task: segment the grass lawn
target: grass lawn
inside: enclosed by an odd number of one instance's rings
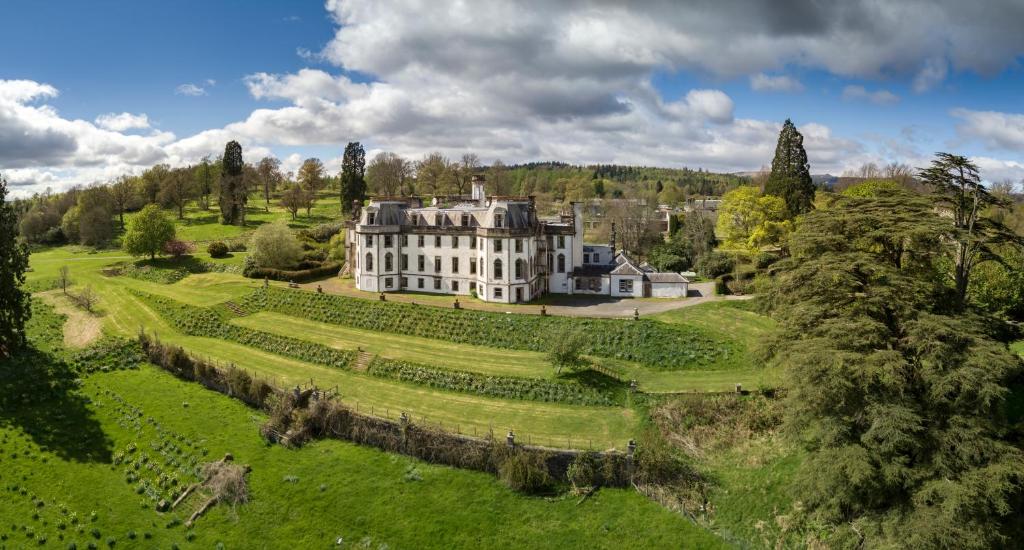
[[[501,349],[365,330],[317,322],[272,312],[258,312],[252,315],[233,319],[233,323],[246,327],[323,344],[342,349],[353,349],[359,347],[368,352],[390,358],[424,363],[449,368],[484,373],[550,379],[554,373],[546,354],[537,352]],[[653,393],[688,391],[731,391],[737,382],[748,388],[777,385],[777,373],[751,367],[743,369],[720,371],[659,371],[645,368],[634,363],[597,358],[591,358],[596,362],[606,365],[624,374],[626,379],[636,379],[642,390]]]
[[[264,311],[234,319],[231,321],[241,326],[315,342],[343,349],[353,349],[360,347],[370,353],[387,357],[476,372],[539,378],[551,378],[554,372],[545,354],[537,352],[503,349],[456,343],[440,340],[359,329],[307,320],[278,313]]]
[[[210,548],[222,543],[227,548],[323,548],[343,539],[345,548],[487,548],[510,547],[553,548],[715,548],[726,547],[720,539],[629,489],[602,490],[579,506],[575,497],[535,498],[512,493],[490,475],[428,464],[339,441],[319,441],[296,451],[265,443],[257,433],[263,416],[235,400],[176,379],[150,365],[137,370],[95,374],[85,378],[81,388],[41,399],[6,399],[0,407],[0,491],[0,547],[86,547],[90,541],[99,547]],[[178,510],[159,514],[142,483],[156,481],[158,469],[189,482],[190,463],[213,461],[227,453],[253,469],[248,476],[249,502],[236,508],[217,504],[190,529],[180,524],[203,499],[202,495],[190,497]],[[142,481],[126,482],[126,476],[144,453],[151,458],[137,471]],[[8,377],[3,383],[18,383],[28,377]],[[114,465],[121,452],[130,458]]]
[[[223,341],[180,335],[131,293],[132,289],[168,297],[197,306],[208,307],[229,300],[237,300],[262,284],[233,274],[211,273],[191,275],[176,283],[166,284],[125,277],[108,277],[99,273],[104,266],[131,260],[116,250],[93,253],[79,246],[43,250],[32,255],[30,281],[42,283],[56,278],[60,265],[69,265],[75,287],[90,286],[100,295],[99,314],[105,333],[134,337],[141,327],[196,353],[239,365],[288,386],[313,380],[320,386],[339,386],[344,399],[376,413],[398,414],[401,410],[467,433],[483,433],[492,428],[499,433],[512,427],[530,442],[566,446],[571,438],[573,447],[621,448],[628,439],[636,435],[637,412],[623,408],[589,407],[505,400],[441,391],[310,364]],[[282,315],[262,312],[236,321],[246,326],[344,348],[360,347],[385,356],[474,371],[549,378],[552,372],[544,353],[498,349],[328,325]],[[729,391],[738,382],[749,388],[772,384],[775,375],[738,362],[735,368],[710,371],[656,371],[625,362],[614,362],[614,367],[638,381],[642,390],[652,392],[689,391]],[[731,327],[725,334],[749,343],[766,330],[765,318],[723,302],[697,306],[663,315],[672,322],[683,322],[714,330]],[[237,254],[224,262],[240,262],[242,256]],[[204,253],[196,253],[197,259],[210,260]],[[715,316],[726,320],[716,324]]]
[[[1010,345],[1010,349],[1023,356],[1024,356],[1024,339],[1019,341],[1015,342]]]
[[[260,225],[280,220],[286,221],[294,229],[310,227],[325,223],[336,223],[342,220],[340,209],[340,198],[336,191],[321,191],[318,195],[318,199],[308,217],[301,210],[296,220],[291,220],[291,214],[277,204],[277,199],[272,199],[268,208],[262,197],[255,194],[250,196],[246,213],[246,227],[220,225],[220,214],[215,201],[209,210],[201,210],[194,203],[185,208],[185,219],[178,220],[176,211],[167,210],[168,215],[175,219],[177,238],[184,240],[204,242],[214,240],[236,237],[252,231]]]

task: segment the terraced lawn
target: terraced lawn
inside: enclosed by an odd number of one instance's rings
[[[516,350],[498,349],[481,346],[460,344],[439,340],[364,330],[313,321],[273,312],[258,312],[250,315],[233,319],[232,323],[245,327],[315,342],[342,349],[354,349],[360,346],[364,351],[386,357],[476,372],[539,378],[550,378],[554,371],[544,353]]]
[[[89,285],[100,294],[100,317],[105,333],[134,337],[141,327],[198,354],[224,362],[231,362],[288,386],[313,381],[320,386],[338,386],[344,399],[379,414],[396,415],[401,411],[467,433],[481,434],[493,428],[499,434],[511,428],[533,443],[578,447],[620,448],[637,433],[638,413],[626,408],[587,407],[546,403],[503,400],[441,391],[307,363],[223,341],[183,335],[173,328],[130,292],[136,290],[160,295],[205,308],[229,300],[238,300],[263,284],[233,274],[211,273],[193,275],[170,285],[123,277],[106,277],[99,272],[104,266],[127,260],[119,250],[90,254],[78,247],[65,247],[33,253],[30,280],[41,284],[56,278],[60,265],[69,265],[75,287]],[[330,325],[270,312],[261,312],[233,321],[244,326],[349,349],[361,346],[370,352],[388,357],[478,372],[546,378],[553,374],[544,353],[493,348]],[[650,392],[698,391],[729,391],[739,382],[748,388],[774,384],[774,374],[753,367],[710,371],[656,371],[623,361],[610,361],[613,367],[638,381],[642,390]],[[748,347],[770,327],[770,320],[724,303],[696,306],[661,316],[670,322],[682,322],[741,339]],[[239,263],[241,254],[221,261]]]
[[[341,349],[353,349],[360,347],[367,352],[390,358],[424,363],[443,367],[484,373],[542,378],[551,378],[554,372],[545,354],[537,352],[501,349],[455,343],[439,340],[363,330],[308,320],[273,312],[259,312],[247,316],[231,320],[241,326],[318,343]],[[738,382],[746,388],[778,385],[778,372],[754,368],[720,371],[659,371],[644,368],[634,363],[592,357],[595,362],[606,365],[637,381],[641,390],[654,393],[693,391],[731,391]]]

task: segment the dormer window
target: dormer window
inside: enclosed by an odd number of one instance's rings
[[[468,227],[470,224],[470,217],[468,213],[463,213],[461,216],[461,226],[464,227]]]
[[[495,214],[494,222],[495,228],[500,228],[504,227],[504,214],[498,213]]]
[[[373,212],[368,212],[367,219],[367,224],[369,225],[373,225],[375,221],[375,213]]]

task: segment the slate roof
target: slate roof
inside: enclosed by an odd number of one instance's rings
[[[645,274],[645,279],[652,283],[688,283],[688,280],[678,273],[670,272],[658,272],[656,273],[649,273]]]

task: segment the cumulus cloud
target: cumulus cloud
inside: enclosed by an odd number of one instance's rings
[[[849,101],[854,101],[863,100],[880,105],[891,105],[899,102],[900,97],[887,90],[868,91],[864,86],[856,85],[849,85],[843,88],[842,99]]]
[[[979,111],[960,108],[951,110],[951,115],[961,120],[957,127],[958,135],[963,138],[980,140],[990,147],[1024,153],[1024,114],[1007,113],[994,111]]]
[[[758,73],[750,77],[750,85],[752,89],[756,91],[775,92],[799,92],[804,90],[803,84],[798,80],[792,77],[784,75],[774,76],[770,76],[764,73]]]
[[[435,149],[454,156],[471,149],[485,161],[555,159],[565,161],[700,166],[715,170],[749,170],[770,161],[780,123],[740,117],[732,98],[720,89],[694,89],[668,98],[651,83],[655,73],[690,72],[712,76],[712,82],[741,76],[757,91],[800,91],[804,86],[795,78],[778,74],[790,68],[819,69],[844,78],[906,80],[918,93],[942,84],[949,74],[966,71],[989,75],[1015,63],[1024,48],[1024,35],[1015,27],[1024,17],[1024,4],[1016,0],[991,0],[982,4],[950,0],[814,2],[803,0],[757,3],[740,0],[696,0],[683,9],[669,0],[618,3],[589,0],[503,2],[327,0],[326,7],[339,28],[321,52],[297,51],[306,61],[322,60],[342,70],[305,69],[289,74],[257,72],[243,79],[253,99],[286,103],[255,109],[246,118],[181,139],[166,133],[128,135],[123,124],[62,119],[45,101],[58,95],[54,87],[26,80],[0,86],[0,161],[20,170],[45,168],[31,178],[101,176],[100,167],[136,167],[157,162],[182,163],[222,151],[226,140],[239,139],[249,160],[269,153],[272,147],[343,146],[347,141],[362,140],[371,151],[385,149],[416,158]],[[837,135],[820,121],[799,121],[814,172],[837,172],[866,160],[875,160],[860,142]],[[994,143],[1019,144],[1010,121],[1002,135],[983,137],[964,111],[961,133]],[[858,87],[846,90],[847,99],[892,104],[900,99],[892,92]],[[182,84],[175,93],[195,96],[209,93],[213,80]],[[285,163],[297,167],[300,156]]]
[[[150,127],[150,123],[146,114],[133,114],[126,112],[119,113],[121,114],[109,113],[98,116],[94,122],[101,128],[118,132],[122,132],[132,129],[145,129]]]

